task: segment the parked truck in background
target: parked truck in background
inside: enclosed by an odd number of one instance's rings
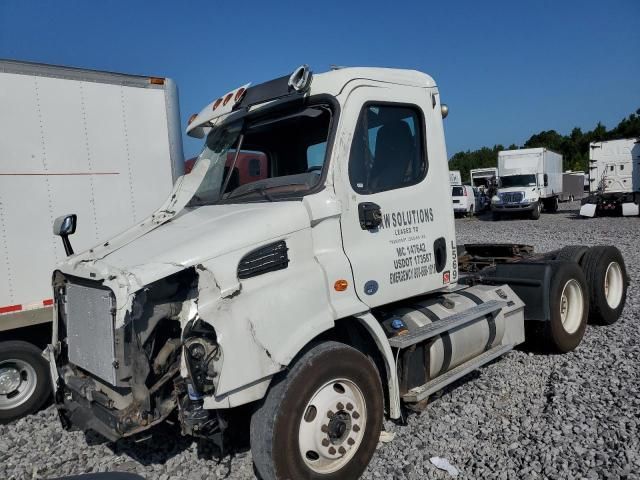
[[[491,208],[494,220],[499,220],[502,216],[517,213],[528,213],[531,218],[537,220],[540,216],[541,211],[554,212],[558,210],[558,198],[562,191],[562,159],[561,155],[545,148],[526,149],[499,151],[498,156],[498,168],[499,184],[497,193],[492,198]]]
[[[591,143],[589,155],[589,180],[590,188],[588,196],[582,200],[580,216],[593,217],[597,215],[613,215],[636,216],[640,214],[640,137]]]
[[[486,192],[492,189],[495,185],[497,181],[498,175],[498,169],[494,167],[485,168],[473,169],[470,170],[470,182],[473,187],[479,188]]]
[[[128,227],[145,219],[171,191],[174,180],[184,172],[177,91],[174,82],[166,78],[154,78],[14,61],[2,60],[0,64],[0,243],[0,382],[0,422],[6,422],[39,408],[51,393],[49,368],[40,353],[51,337],[52,299],[50,284],[52,267],[66,256],[60,243],[51,241],[51,223],[57,216],[74,211],[83,225],[74,240],[75,248],[81,251],[107,240]]]
[[[97,431],[110,440],[133,436],[171,418],[182,433],[222,444],[240,416],[250,413],[250,444],[256,469],[262,479],[359,478],[376,449],[385,411],[393,419],[401,418],[401,403],[423,410],[429,395],[525,341],[525,320],[542,346],[565,353],[579,346],[588,320],[609,324],[617,320],[625,304],[627,281],[624,259],[615,247],[572,247],[539,255],[526,245],[456,245],[455,223],[450,201],[450,184],[439,91],[431,76],[415,71],[374,68],[345,68],[315,75],[304,65],[290,74],[262,84],[237,88],[206,106],[188,125],[188,134],[206,140],[192,172],[179,180],[168,200],[150,217],[108,241],[62,260],[53,275],[55,329],[47,352],[54,381],[56,404],[63,427]],[[270,177],[228,188],[233,163],[227,168],[228,154],[248,149],[266,154]],[[73,216],[58,218],[53,229],[66,243],[76,227]],[[309,151],[323,151],[320,172]]]
[[[449,177],[450,185],[453,186],[457,186],[462,185],[462,181],[461,172],[458,170],[450,170],[449,173]]]

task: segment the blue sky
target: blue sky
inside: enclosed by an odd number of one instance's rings
[[[345,2],[341,1],[305,2],[143,1],[61,1],[0,0],[0,57],[97,69],[170,77],[178,81],[183,126],[190,115],[224,92],[250,81],[257,83],[289,72],[302,63],[309,63],[314,71],[324,71],[331,65],[389,66],[418,69],[433,75],[451,112],[445,123],[449,156],[458,151],[496,144],[522,143],[533,133],[550,128],[566,134],[574,125],[590,130],[598,120],[610,127],[640,107],[640,0],[486,1]],[[201,141],[185,140],[186,157],[198,153]]]

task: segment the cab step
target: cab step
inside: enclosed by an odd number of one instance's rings
[[[406,348],[443,333],[454,329],[490,315],[496,315],[507,303],[496,300],[491,300],[485,303],[472,307],[465,311],[454,314],[439,321],[434,322],[412,331],[405,335],[399,335],[389,339],[390,346],[396,348]]]
[[[441,375],[421,386],[413,388],[403,395],[403,400],[410,403],[419,402],[448,385],[483,365],[501,356],[514,348],[513,345],[508,344],[506,345],[499,345],[481,354]]]

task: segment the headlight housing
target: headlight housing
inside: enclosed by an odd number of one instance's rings
[[[491,203],[497,204],[501,203],[501,200],[499,196],[498,195],[494,195],[491,199]]]

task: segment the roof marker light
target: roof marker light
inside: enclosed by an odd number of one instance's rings
[[[239,89],[238,89],[235,95],[234,100],[236,103],[241,100],[241,99],[244,95],[246,91],[247,90],[243,87]]]
[[[196,113],[195,113],[191,115],[188,120],[188,124],[190,124],[197,118],[198,114]]]
[[[213,104],[212,106],[212,110],[215,110],[222,102],[222,98],[218,98]]]
[[[163,85],[165,84],[165,80],[164,78],[156,77],[150,77],[149,79],[149,83],[155,85]]]
[[[232,93],[228,93],[225,97],[222,104],[224,106],[226,106],[233,97],[233,95]]]

